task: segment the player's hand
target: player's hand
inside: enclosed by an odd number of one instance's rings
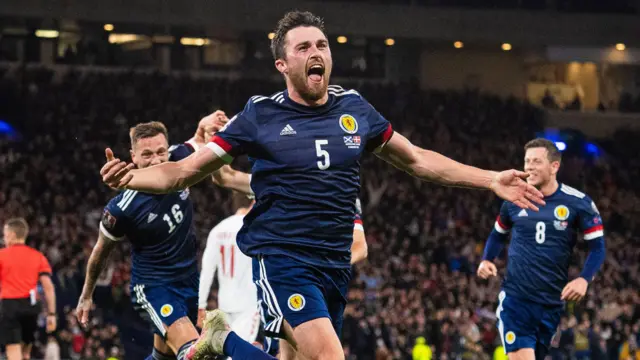
[[[130,172],[134,166],[133,164],[127,164],[127,163],[115,158],[111,149],[107,148],[105,152],[107,162],[102,168],[100,172],[103,182],[110,187],[114,189],[123,189],[131,180],[134,176]]]
[[[490,261],[486,260],[483,260],[480,264],[477,271],[477,275],[481,278],[484,279],[488,279],[488,278],[493,276],[497,276],[497,269],[495,265],[495,264]]]
[[[204,320],[206,315],[206,309],[198,309],[198,312],[196,326],[201,329],[202,329]]]
[[[76,310],[76,316],[79,323],[84,327],[88,326],[89,320],[89,316],[92,306],[93,302],[91,298],[87,298],[82,295],[79,300]]]
[[[203,144],[209,141],[214,134],[224,127],[229,120],[223,110],[218,110],[213,113],[201,119],[196,134],[195,138],[196,142],[202,142]]]
[[[563,290],[561,296],[561,300],[566,301],[579,301],[583,299],[586,293],[588,287],[588,283],[583,277],[578,277],[572,281],[567,284]]]
[[[56,315],[52,314],[48,314],[46,320],[46,331],[47,333],[51,333],[55,331],[57,328],[57,320]]]
[[[508,170],[498,173],[494,178],[490,186],[491,190],[497,195],[505,200],[509,201],[521,208],[526,209],[530,209],[535,211],[539,210],[536,204],[540,205],[544,205],[545,203],[543,199],[544,195],[537,189],[525,181],[529,175],[524,172],[516,170]]]

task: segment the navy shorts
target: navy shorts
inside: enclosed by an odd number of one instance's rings
[[[166,329],[170,326],[177,320],[183,317],[188,317],[194,325],[197,321],[198,305],[199,275],[197,272],[189,277],[179,281],[165,284],[132,284],[131,296],[131,300],[135,309],[140,313],[143,318],[150,322],[153,328],[153,332],[164,338],[166,337]]]
[[[496,313],[498,320],[498,328],[506,353],[510,353],[523,348],[530,348],[537,352],[541,347],[548,349],[552,339],[555,334],[561,318],[565,311],[563,306],[548,306],[514,297],[508,296],[503,289],[499,295],[499,304]]]
[[[351,269],[320,268],[299,261],[291,257],[279,255],[265,255],[253,260],[253,277],[258,289],[258,296],[264,321],[265,337],[280,337],[284,319],[294,328],[306,322],[319,318],[326,317],[330,320],[338,336],[340,336],[343,322],[343,313],[347,302],[346,295],[351,276]]]

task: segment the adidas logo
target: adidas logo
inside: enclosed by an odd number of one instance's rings
[[[152,222],[157,218],[157,214],[153,213],[149,213],[147,220],[149,224],[150,223]]]
[[[280,136],[289,135],[294,135],[298,133],[288,124],[282,129],[281,133],[280,131]]]
[[[527,217],[528,215],[527,211],[524,209],[523,209],[519,212],[518,217]]]

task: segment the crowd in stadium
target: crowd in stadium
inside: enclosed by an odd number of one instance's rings
[[[19,126],[20,136],[0,138],[0,222],[15,216],[26,216],[32,229],[28,243],[44,252],[53,267],[59,310],[59,330],[51,337],[41,330],[33,358],[58,359],[119,359],[134,347],[130,333],[151,337],[146,328],[132,328],[129,295],[129,248],[125,242],[112,258],[109,270],[101,277],[95,298],[96,306],[89,329],[80,328],[72,313],[82,287],[86,261],[97,236],[97,227],[104,204],[113,193],[99,180],[98,172],[104,161],[104,147],[111,146],[121,158],[128,158],[128,127],[140,122],[158,120],[168,125],[172,144],[190,138],[201,117],[217,109],[236,113],[251,95],[272,93],[283,87],[280,83],[258,80],[191,79],[139,73],[55,73],[49,69],[11,70],[0,81],[0,100],[14,104],[4,116],[25,119]],[[474,275],[500,204],[492,193],[439,187],[417,181],[369,155],[362,161],[362,196],[369,253],[368,260],[356,266],[342,336],[347,359],[411,359],[416,342],[431,347],[434,359],[490,359],[500,342],[494,318],[500,280],[482,281]],[[637,237],[640,201],[637,195],[638,161],[637,133],[625,132],[602,144],[603,155],[595,160],[578,154],[565,156],[560,179],[588,193],[597,203],[607,228],[607,261],[582,303],[567,305],[567,313],[553,342],[553,359],[640,359],[640,275],[640,241]],[[468,92],[420,91],[416,84],[391,85],[341,84],[356,87],[397,129],[415,143],[473,165],[494,169],[522,168],[523,145],[541,129],[543,112],[521,101]],[[202,246],[209,230],[232,211],[228,192],[206,182],[191,190],[196,206],[196,225]],[[570,276],[578,275],[586,253],[584,244],[579,242]],[[504,261],[497,262],[504,271]]]

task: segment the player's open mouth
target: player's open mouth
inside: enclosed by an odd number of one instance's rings
[[[309,79],[314,82],[321,82],[325,71],[325,67],[320,64],[314,64],[309,68],[307,72],[308,76]]]

